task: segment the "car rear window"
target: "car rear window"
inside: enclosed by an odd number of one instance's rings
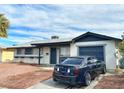
[[[84,60],[83,58],[68,58],[61,63],[61,64],[65,64],[76,65],[81,65]]]

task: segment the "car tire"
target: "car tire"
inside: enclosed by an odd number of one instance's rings
[[[54,81],[56,82],[57,81],[54,77],[53,80]]]
[[[91,76],[89,72],[88,71],[85,75],[85,85],[88,86],[90,85],[91,81]]]
[[[106,69],[105,66],[102,70],[102,74],[105,74],[106,73]]]

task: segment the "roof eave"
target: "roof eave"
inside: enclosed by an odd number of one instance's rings
[[[48,45],[51,44],[49,45],[60,44],[69,44],[73,41],[66,41],[64,42],[56,42],[44,43],[33,43],[30,45]]]
[[[122,41],[122,39],[112,37],[108,36],[95,33],[91,32],[87,32],[71,40],[74,42],[82,37],[86,36],[87,35],[94,35],[97,36],[95,35],[101,36],[109,40]]]

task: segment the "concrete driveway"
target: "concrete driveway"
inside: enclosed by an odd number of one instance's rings
[[[52,78],[48,79],[49,80],[44,81],[32,86],[32,87],[29,88],[32,89],[93,89],[100,80],[102,79],[103,75],[98,76],[95,80],[93,80],[90,86],[78,86],[74,87],[64,84],[57,83],[52,80]]]
[[[39,83],[29,88],[34,89],[64,89],[68,86],[66,85],[57,83],[52,80],[52,79],[52,78],[45,81]]]

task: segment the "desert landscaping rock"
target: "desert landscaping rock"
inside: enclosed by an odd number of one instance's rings
[[[94,88],[97,89],[124,89],[124,75],[111,75],[107,76],[104,76]]]
[[[37,68],[39,67],[29,65],[15,64],[0,64],[0,87],[5,88],[18,89],[22,89],[27,88],[41,81],[47,80],[47,79],[51,78],[52,74],[52,70],[46,70]]]

